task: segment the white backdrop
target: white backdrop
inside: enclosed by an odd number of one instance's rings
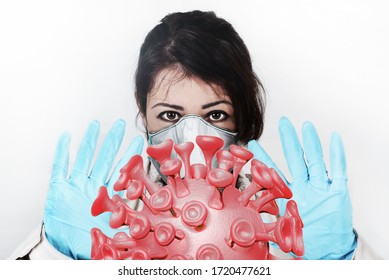
[[[389,34],[388,2],[375,0],[363,1],[303,1],[149,1],[138,1],[1,1],[0,6],[0,122],[1,126],[0,149],[0,259],[5,259],[42,219],[54,151],[58,136],[65,130],[72,132],[71,164],[74,158],[80,141],[89,122],[95,118],[101,122],[101,140],[116,119],[121,118],[127,120],[127,132],[123,147],[136,135],[142,133],[135,125],[136,108],[133,98],[133,76],[140,46],[146,34],[167,13],[197,9],[212,10],[232,23],[246,43],[252,55],[255,67],[264,84],[268,94],[265,129],[261,142],[282,170],[288,175],[282,152],[277,129],[277,122],[282,115],[288,116],[299,130],[306,119],[315,124],[321,137],[327,163],[330,133],[336,130],[342,135],[346,150],[354,224],[361,237],[375,253],[375,257],[389,259],[389,205],[388,163],[389,153],[389,115],[386,95],[389,91]]]

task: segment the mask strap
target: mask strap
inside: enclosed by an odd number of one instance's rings
[[[149,129],[148,128],[148,123],[146,119],[145,130],[146,128],[146,136],[148,144],[151,144],[150,137]]]

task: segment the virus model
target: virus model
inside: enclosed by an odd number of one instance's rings
[[[269,242],[275,242],[283,252],[291,252],[298,256],[302,256],[304,252],[302,233],[303,224],[298,212],[296,203],[292,200],[288,201],[284,215],[280,216],[275,199],[282,198],[289,199],[293,194],[275,170],[252,158],[254,154],[239,145],[231,145],[229,151],[221,149],[224,143],[221,138],[210,136],[197,136],[196,143],[203,152],[206,164],[190,164],[190,156],[195,144],[188,142],[174,145],[173,141],[168,139],[161,144],[147,147],[147,154],[160,164],[160,172],[167,177],[167,186],[161,187],[151,180],[145,170],[142,157],[138,155],[133,156],[121,170],[121,174],[113,189],[118,192],[125,191],[126,197],[115,194],[111,199],[108,195],[106,187],[102,186],[97,197],[92,206],[92,215],[96,216],[107,211],[112,213],[109,223],[112,228],[123,228],[123,232],[116,233],[112,238],[108,237],[98,228],[92,229],[92,259],[217,259],[277,259],[269,250]],[[243,191],[236,188],[240,172],[245,164],[251,160],[251,182]],[[126,199],[131,200],[141,199],[145,206],[140,210],[134,210],[126,204]],[[274,222],[265,223],[262,218],[263,212],[277,218]],[[217,168],[212,168],[214,157],[217,161]],[[172,156],[173,147],[179,158]],[[185,176],[181,178],[181,168],[184,168]]]

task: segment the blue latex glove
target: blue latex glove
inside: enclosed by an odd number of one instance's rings
[[[49,191],[47,197],[44,218],[44,223],[47,239],[57,250],[74,259],[91,259],[91,228],[98,227],[107,235],[111,237],[120,230],[114,230],[109,227],[109,221],[110,213],[105,213],[96,217],[91,216],[91,206],[97,195],[99,187],[103,185],[107,186],[110,195],[114,194],[113,185],[120,175],[120,168],[124,166],[133,155],[141,153],[143,146],[143,139],[140,135],[134,139],[123,156],[114,169],[110,178],[107,178],[123,139],[126,123],[122,120],[118,120],[110,130],[91,169],[91,164],[94,156],[99,132],[99,124],[96,120],[90,124],[86,134],[83,139],[72,170],[68,175],[70,135],[66,133],[61,136],[57,145]]]
[[[248,149],[253,153],[255,158],[263,162],[269,167],[273,167],[280,175],[293,192],[292,199],[296,201],[300,215],[304,224],[303,235],[305,250],[304,259],[350,259],[356,247],[356,237],[352,225],[352,211],[347,184],[346,166],[345,155],[340,135],[336,133],[331,134],[330,153],[331,179],[330,179],[324,162],[321,144],[317,133],[312,123],[305,122],[302,129],[303,149],[293,126],[286,117],[281,117],[279,124],[279,131],[284,154],[292,179],[289,183],[259,143],[253,140],[248,143]],[[287,199],[278,199],[281,215],[285,210]]]

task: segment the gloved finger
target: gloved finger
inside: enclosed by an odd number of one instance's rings
[[[338,133],[332,133],[330,143],[330,163],[331,167],[332,185],[333,186],[341,189],[347,187],[347,183],[346,162],[345,153],[341,137]]]
[[[144,142],[143,137],[139,136],[138,134],[131,142],[125,153],[121,159],[119,161],[115,167],[109,180],[108,185],[108,191],[112,191],[111,190],[114,184],[118,179],[120,176],[120,169],[129,161],[131,157],[137,154],[141,154],[143,149]]]
[[[309,178],[311,182],[318,181],[322,182],[324,181],[328,181],[328,176],[323,156],[322,148],[320,140],[316,130],[314,126],[311,122],[305,122],[302,129],[303,140],[305,155],[307,162],[308,166]]]
[[[65,132],[67,133],[62,134],[59,139],[57,145],[55,154],[54,158],[52,175],[51,176],[51,182],[57,181],[60,180],[65,180],[67,176],[68,171],[69,157],[69,151],[70,141],[71,137],[69,133]]]
[[[279,131],[282,145],[285,158],[291,175],[294,181],[306,181],[308,178],[308,172],[304,157],[304,152],[302,148],[295,129],[287,117],[282,117],[279,122]]]
[[[96,180],[101,185],[105,183],[109,172],[122,142],[125,130],[125,121],[121,119],[115,122],[115,123],[108,133],[103,143],[94,165],[91,172],[90,177]]]
[[[88,177],[88,176],[95,151],[98,137],[100,128],[99,122],[95,121],[90,123],[82,141],[70,176],[72,178],[74,178],[81,175],[81,176]]]
[[[284,181],[284,182],[288,184],[288,182],[282,173],[267,153],[259,143],[255,140],[250,140],[248,143],[248,150],[253,153],[255,159],[256,159],[264,163],[268,168],[272,168],[276,170],[276,171],[281,177]]]

